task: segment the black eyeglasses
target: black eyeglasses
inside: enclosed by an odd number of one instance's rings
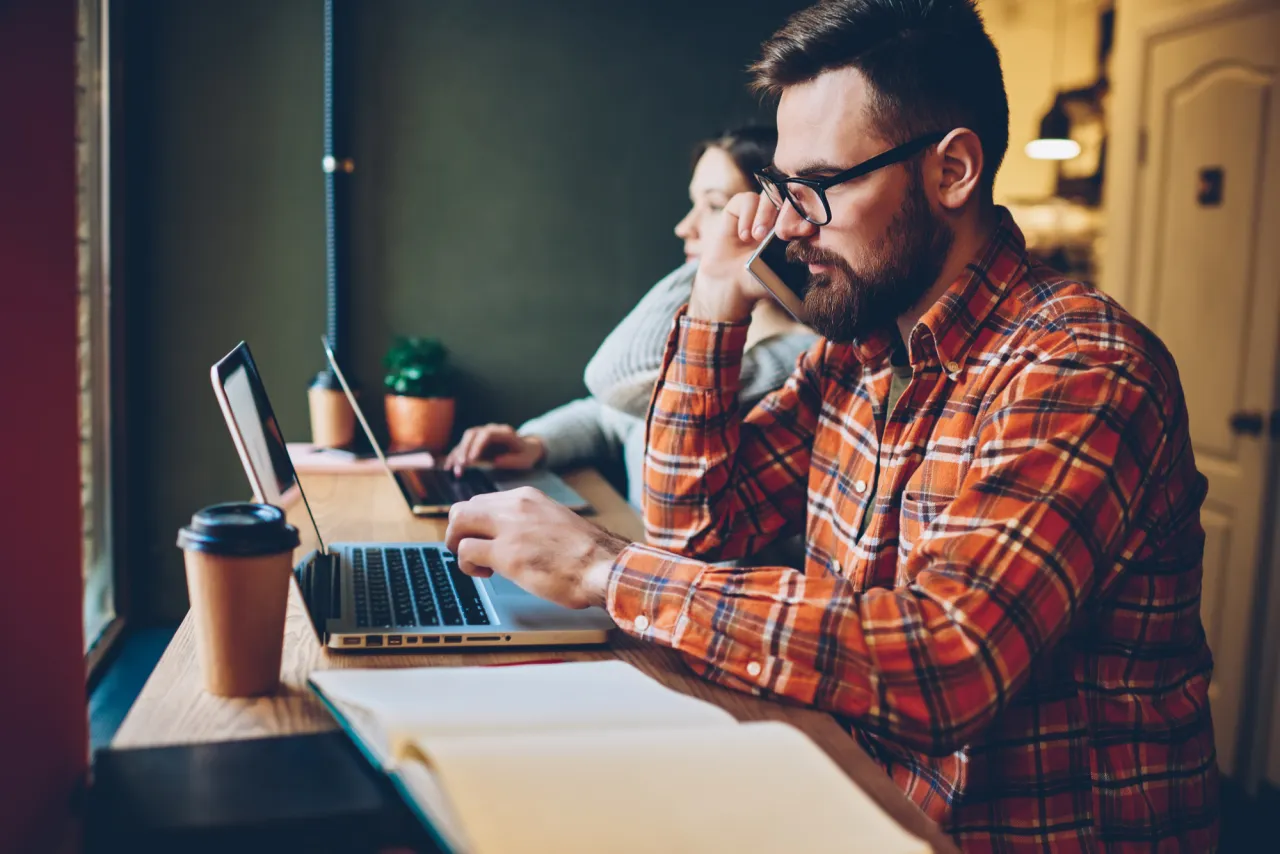
[[[853,180],[885,167],[905,160],[945,138],[947,132],[936,132],[915,139],[884,152],[848,169],[828,177],[816,179],[786,176],[772,171],[771,167],[756,173],[756,177],[768,199],[780,209],[786,201],[807,221],[817,226],[827,225],[833,216],[825,192],[832,187]]]

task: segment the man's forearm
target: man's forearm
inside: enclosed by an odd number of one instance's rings
[[[645,474],[645,522],[650,544],[710,560],[732,559],[753,552],[803,524],[810,446],[820,401],[810,367],[806,365],[770,398],[742,419],[736,406],[747,324],[694,319],[685,314],[677,324],[655,395],[648,425]]]

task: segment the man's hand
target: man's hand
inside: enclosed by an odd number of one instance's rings
[[[768,199],[757,193],[740,193],[732,198],[725,209],[717,230],[703,239],[704,250],[696,275],[690,302],[689,316],[697,319],[734,322],[746,320],[757,302],[770,296],[768,292],[757,283],[745,269],[746,261],[777,221],[778,211]]]
[[[574,609],[604,605],[610,572],[617,556],[629,543],[586,520],[530,486],[513,490],[483,495],[451,507],[445,544],[457,556],[460,569],[471,576],[488,577],[495,572],[543,599]]]
[[[519,435],[512,426],[501,424],[490,424],[466,430],[458,444],[449,454],[442,465],[460,474],[463,468],[481,461],[490,461],[495,468],[511,470],[525,470],[534,468],[545,457],[545,445],[536,437]]]

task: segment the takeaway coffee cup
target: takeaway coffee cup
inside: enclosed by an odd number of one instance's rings
[[[184,550],[187,582],[196,637],[197,653],[206,690],[216,695],[238,697],[268,694],[278,687],[292,552],[300,542],[297,530],[286,522],[283,512],[274,506],[254,503],[225,503],[208,507],[194,514],[189,525],[179,531],[177,545]]]

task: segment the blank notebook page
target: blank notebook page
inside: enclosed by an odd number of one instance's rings
[[[495,735],[558,730],[581,731],[599,727],[736,726],[733,716],[713,704],[671,690],[623,661],[604,661],[506,667],[436,667],[389,670],[332,670],[312,672],[311,680],[330,700],[367,710],[389,736],[393,755],[409,737],[427,738],[452,735]]]
[[[445,738],[418,745],[448,798],[457,826],[464,827],[471,854],[537,854],[541,852],[610,852],[616,854],[699,852],[876,852],[880,854],[924,854],[930,847],[898,826],[801,732],[785,724],[766,722],[731,727],[545,733],[517,739],[480,737]]]

